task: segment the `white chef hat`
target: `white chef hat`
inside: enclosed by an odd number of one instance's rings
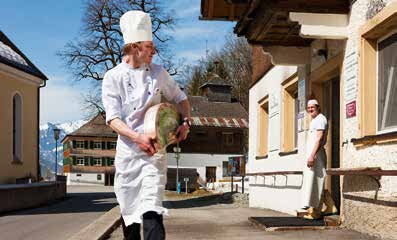
[[[319,105],[318,101],[315,99],[310,99],[307,104],[307,106],[314,105]]]
[[[120,19],[120,28],[123,35],[124,44],[133,43],[144,41],[152,41],[152,25],[150,15],[146,13],[141,11],[133,10],[134,11],[129,11],[123,14]]]

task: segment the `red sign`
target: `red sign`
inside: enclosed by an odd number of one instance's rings
[[[352,101],[354,102],[351,102],[347,104],[346,105],[346,118],[351,118],[356,116],[356,101]]]

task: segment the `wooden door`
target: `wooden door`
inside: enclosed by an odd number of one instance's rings
[[[212,166],[206,166],[206,179],[207,183],[210,182],[215,182],[216,180],[216,167]]]

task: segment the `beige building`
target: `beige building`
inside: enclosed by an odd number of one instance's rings
[[[8,39],[4,33],[0,31],[0,131],[0,151],[1,155],[0,164],[0,184],[9,184],[16,183],[17,179],[25,178],[29,177],[33,180],[38,179],[39,171],[39,110],[40,88],[44,86],[47,78],[40,70],[36,68],[22,52]]]
[[[339,222],[345,227],[384,238],[397,239],[397,89],[397,1],[384,0],[280,1],[226,1],[202,0],[202,20],[237,20],[234,30],[238,36],[244,36],[264,57],[271,60],[273,67],[263,65],[263,73],[254,77],[250,90],[249,129],[249,160],[247,171],[250,175],[250,206],[273,209],[292,214],[301,207],[302,172],[305,166],[305,149],[310,118],[305,110],[307,97],[313,95],[318,98],[323,114],[328,118],[329,128],[326,149],[328,159],[326,188],[330,191],[339,209]],[[258,65],[257,54],[252,61]]]

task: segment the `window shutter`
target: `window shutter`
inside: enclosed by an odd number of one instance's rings
[[[89,148],[88,143],[88,141],[84,141],[84,148],[87,149]]]
[[[102,166],[106,166],[106,160],[107,158],[106,157],[102,157]]]
[[[103,140],[101,145],[103,150],[106,149],[107,149],[106,146],[106,142],[104,141]]]
[[[90,165],[93,166],[94,165],[94,161],[92,156],[88,158],[90,158]]]
[[[94,146],[94,142],[92,141],[90,141],[90,149],[93,149],[94,148],[93,144]]]
[[[76,156],[72,156],[73,160],[73,165],[77,165],[77,157]]]
[[[76,140],[74,140],[72,141],[73,147],[74,148],[76,148]]]
[[[111,166],[110,162],[110,158],[108,156],[106,159],[107,165],[106,163],[107,166]]]
[[[84,157],[84,164],[85,166],[89,166],[89,157],[85,156],[87,157]]]
[[[110,149],[110,143],[112,143],[108,141],[107,143],[106,141],[107,149]]]

